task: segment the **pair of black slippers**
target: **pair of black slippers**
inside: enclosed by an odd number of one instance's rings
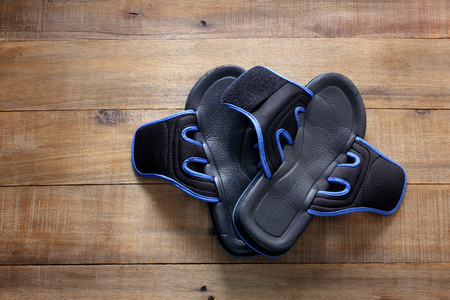
[[[246,71],[238,66],[226,65],[211,70],[198,80],[189,94],[184,111],[157,121],[145,124],[137,129],[132,142],[132,163],[136,172],[141,176],[163,178],[189,194],[208,203],[216,235],[222,248],[231,255],[243,257],[256,255],[279,256],[287,252],[295,243],[315,216],[333,216],[353,212],[368,211],[386,215],[392,214],[399,206],[406,187],[406,174],[399,165],[386,157],[365,141],[366,117],[363,101],[355,85],[345,76],[335,73],[328,73],[318,76],[304,87],[285,78],[265,67],[257,66]]]

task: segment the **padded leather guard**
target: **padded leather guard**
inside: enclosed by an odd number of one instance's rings
[[[285,128],[283,123],[271,118],[259,117],[271,112],[284,113],[285,102],[276,97],[270,97],[253,107],[245,106],[239,98],[239,94],[260,94],[251,84],[241,83],[247,90],[243,91],[226,93],[223,97],[224,104],[233,108],[247,116],[261,133],[258,137],[259,152],[262,162],[269,161],[268,157],[283,157],[280,163],[269,165],[260,172],[241,196],[235,207],[233,216],[236,229],[244,241],[257,252],[267,256],[280,256],[291,248],[312,220],[313,215],[328,216],[357,211],[371,211],[384,214],[393,213],[398,207],[406,186],[406,175],[401,167],[387,158],[362,139],[365,133],[366,119],[363,101],[357,89],[349,79],[337,73],[326,73],[312,80],[306,87],[314,96],[303,114],[288,112],[291,123],[294,116],[299,127],[292,142],[286,137],[287,143],[273,142],[279,136],[271,134],[274,130],[264,131],[257,128],[270,128],[275,121],[275,132],[289,132],[290,136],[294,137],[290,129]],[[230,88],[238,84],[239,79]],[[279,147],[270,147],[275,143]]]
[[[191,90],[186,102],[185,111],[154,122],[149,123],[138,128],[133,139],[132,154],[132,161],[135,171],[141,176],[162,178],[170,182],[189,194],[208,203],[209,208],[215,232],[220,244],[225,251],[234,256],[253,256],[258,254],[245,244],[236,232],[232,220],[233,209],[239,197],[258,172],[257,166],[259,159],[257,152],[253,148],[253,134],[251,124],[245,116],[221,104],[221,97],[224,91],[245,71],[241,68],[236,66],[228,65],[213,69],[200,78]]]

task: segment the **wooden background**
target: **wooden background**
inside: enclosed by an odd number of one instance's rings
[[[378,0],[303,0],[299,1],[239,0],[113,0],[0,0],[0,296],[4,299],[26,298],[141,299],[450,299],[450,286],[450,4],[449,0]],[[391,217],[360,213],[329,218],[316,217],[296,244],[286,255],[278,258],[259,257],[242,259],[231,257],[221,249],[214,236],[206,204],[196,200],[161,180],[139,178],[133,171],[129,160],[132,134],[138,126],[182,110],[189,90],[198,78],[212,68],[223,64],[236,64],[246,68],[263,64],[302,85],[323,72],[339,72],[349,77],[360,88],[367,110],[367,141],[404,167],[408,176],[407,190],[400,209]]]

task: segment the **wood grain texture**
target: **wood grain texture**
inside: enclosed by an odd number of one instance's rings
[[[27,110],[137,109],[162,109],[171,108],[182,109],[190,89],[199,78],[210,69],[225,64],[237,64],[247,69],[256,65],[264,65],[301,84],[306,84],[317,75],[328,72],[337,72],[345,75],[353,81],[361,92],[367,108],[450,109],[450,40],[356,39],[235,39],[225,40],[216,39],[196,41],[106,41],[32,42],[0,43],[0,111]]]
[[[2,113],[2,118],[0,122],[2,153],[0,177],[3,181],[0,185],[21,184],[35,185],[72,184],[107,184],[113,182],[119,183],[142,182],[134,173],[131,164],[131,143],[134,132],[139,125],[175,113],[175,111],[138,111],[101,110],[97,111],[59,111]]]
[[[370,213],[359,213],[327,218],[315,217],[293,248],[284,256],[277,258],[257,257],[240,259],[230,256],[221,249],[215,237],[206,204],[188,196],[170,184],[152,185],[8,187],[0,188],[0,264],[92,264],[217,263],[350,263],[391,262],[450,263],[450,185],[408,185],[404,199],[397,212],[389,217]]]
[[[221,0],[193,1],[195,0],[153,1],[134,0],[96,1],[75,0],[71,1],[5,0],[0,2],[0,40],[8,41],[21,40],[101,39],[175,39],[224,38],[285,38],[348,37],[446,38],[449,36],[449,7],[446,0],[423,1],[417,0],[386,1],[356,0],[334,1],[294,1],[290,0],[276,1],[267,0],[257,1],[238,0],[234,1]]]
[[[2,152],[0,164],[0,186],[31,185],[115,184],[144,183],[153,183],[162,181],[137,176],[132,169],[131,160],[131,143],[134,132],[140,125],[174,114],[176,110],[142,110],[136,111],[118,110],[80,111],[0,112],[0,130],[1,134],[0,145]],[[405,168],[409,183],[450,183],[450,167],[448,157],[450,157],[450,110],[419,110],[368,109],[367,114],[367,127],[366,140],[387,156],[397,162]]]
[[[25,298],[42,299],[96,299],[100,298],[117,299],[275,299],[446,299],[450,291],[450,266],[446,264],[371,264],[359,265],[345,264],[347,265],[164,265],[130,266],[45,266],[1,267],[0,280],[0,288],[3,299],[21,299]]]
[[[373,299],[448,299],[450,292],[450,57],[450,6],[448,0],[318,0],[202,0],[98,0],[0,0],[0,299]],[[134,174],[130,161],[131,138],[138,126],[182,110],[190,88],[206,71],[224,64],[237,64],[247,69],[256,65],[265,65],[302,85],[323,72],[338,72],[348,76],[359,88],[367,109],[367,141],[405,168],[409,182],[402,205],[393,216],[358,213],[329,218],[316,217],[292,249],[282,257],[234,258],[223,251],[215,238],[206,204],[191,197],[162,180],[140,178]]]

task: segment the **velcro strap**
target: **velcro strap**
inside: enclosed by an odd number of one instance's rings
[[[321,216],[331,216],[360,211],[369,211],[385,215],[392,214],[398,207],[402,199],[406,186],[406,175],[402,167],[385,156],[364,140],[362,138],[356,137],[355,141],[347,153],[349,159],[349,163],[338,164],[328,179],[329,185],[329,189],[318,191],[307,212],[312,215]]]
[[[226,105],[246,115],[253,122],[257,136],[259,153],[263,169],[268,179],[276,171],[284,160],[281,144],[282,138],[291,145],[297,133],[298,127],[301,122],[299,113],[304,112],[313,95],[311,91],[304,87],[286,79],[265,67],[258,66],[252,68],[239,77],[227,90],[222,97],[222,102]]]
[[[187,110],[182,112],[154,122],[143,125],[136,130],[133,140],[132,147],[132,161],[134,169],[139,175],[147,177],[156,177],[164,179],[170,182],[189,194],[199,199],[209,202],[218,202],[218,195],[216,185],[213,177],[204,173],[197,171],[196,164],[208,164],[205,152],[201,143],[193,139],[190,132],[194,132],[198,131],[196,114],[194,110]]]

